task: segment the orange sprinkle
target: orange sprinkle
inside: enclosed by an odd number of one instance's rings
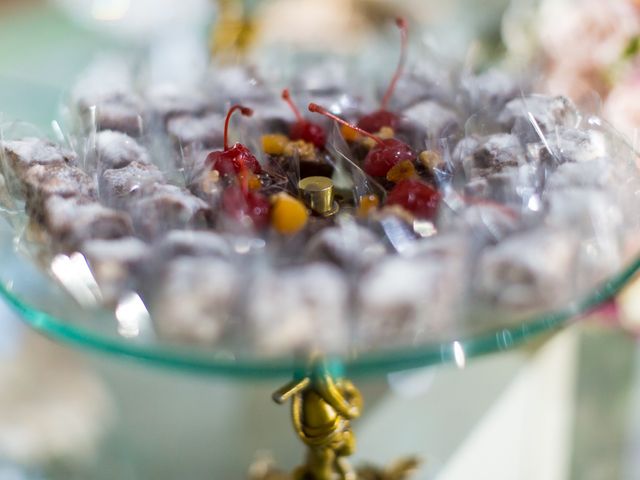
[[[351,128],[347,126],[343,125],[340,127],[341,133],[344,139],[350,142],[355,142],[359,137],[360,136],[358,132],[352,128]]]
[[[374,194],[364,195],[359,197],[359,200],[357,212],[358,216],[362,217],[366,217],[378,208],[380,203],[378,196]]]
[[[416,177],[416,170],[412,162],[408,160],[406,160],[397,164],[390,169],[386,175],[386,179],[392,182],[397,183],[401,181]]]

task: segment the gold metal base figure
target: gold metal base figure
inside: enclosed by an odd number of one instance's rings
[[[324,365],[316,365],[309,374],[297,378],[274,393],[273,398],[277,403],[282,404],[290,400],[293,425],[297,435],[308,448],[306,463],[290,474],[277,470],[270,459],[261,459],[252,466],[249,476],[249,480],[406,480],[415,472],[419,462],[412,458],[402,460],[385,469],[379,469],[367,466],[357,470],[353,469],[347,458],[355,452],[355,439],[350,422],[360,416],[363,402],[361,394],[349,380],[342,378],[335,378]]]

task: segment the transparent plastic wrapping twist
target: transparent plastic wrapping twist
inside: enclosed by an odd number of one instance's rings
[[[257,69],[213,67],[196,89],[146,83],[128,63],[112,59],[92,66],[73,89],[60,122],[54,122],[55,142],[26,124],[4,123],[0,131],[0,201],[6,222],[0,236],[4,264],[0,275],[2,295],[35,327],[65,339],[166,364],[228,374],[285,374],[315,351],[340,360],[351,375],[450,361],[511,346],[599,304],[618,290],[637,269],[639,218],[635,213],[640,183],[636,153],[596,115],[580,113],[567,98],[535,95],[509,75],[494,70],[480,74],[447,72],[447,84],[433,84],[417,61],[402,70],[381,103],[363,95],[359,83],[336,85],[336,59],[317,65],[314,79],[289,79],[291,87],[261,79]]]

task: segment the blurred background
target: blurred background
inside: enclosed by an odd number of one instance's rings
[[[533,72],[536,89],[569,95],[586,108],[602,113],[636,145],[640,114],[636,85],[640,78],[636,60],[640,49],[640,16],[634,0],[444,0],[249,0],[245,2],[196,0],[0,0],[0,121],[26,120],[48,133],[77,75],[97,56],[118,52],[151,59],[152,71],[159,76],[189,74],[207,67],[211,47],[232,54],[231,62],[243,54],[257,62],[285,62],[286,57],[273,58],[274,48],[313,53],[321,48],[337,55],[370,55],[373,62],[386,60],[372,45],[383,45],[392,19],[400,14],[410,17],[420,50],[477,70],[499,65],[510,70]],[[548,340],[472,362],[464,368],[444,367],[363,380],[360,385],[368,402],[365,415],[355,428],[359,438],[358,459],[383,463],[401,454],[416,453],[426,461],[417,478],[451,479],[482,478],[505,479],[640,479],[640,350],[637,343],[638,287],[632,284],[618,300]],[[57,345],[27,330],[8,309],[0,305],[0,479],[241,479],[258,452],[268,451],[285,467],[295,466],[304,453],[290,429],[287,409],[271,405],[270,394],[279,382],[192,376]]]

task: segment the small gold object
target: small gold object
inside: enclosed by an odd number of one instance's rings
[[[329,216],[335,214],[339,208],[336,202],[334,202],[334,188],[332,180],[328,177],[316,176],[307,177],[299,181],[298,186],[301,195],[306,205],[311,209],[317,213],[324,216]]]

